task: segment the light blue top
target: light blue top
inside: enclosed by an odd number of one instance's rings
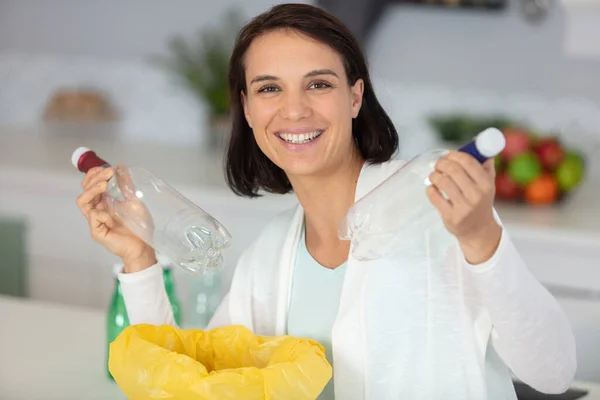
[[[311,256],[306,246],[305,230],[303,226],[293,271],[291,301],[287,324],[287,333],[296,337],[309,338],[317,341],[325,347],[327,360],[335,368],[333,363],[331,335],[334,322],[338,311],[341,293],[345,272],[347,268],[346,262],[335,269],[329,269],[321,265]],[[516,399],[512,386],[506,384],[511,382],[511,378],[505,365],[489,342],[485,358],[485,366],[489,398],[502,399]],[[334,382],[332,377],[317,400],[334,400]]]
[[[325,347],[328,362],[333,366],[331,339],[332,327],[338,311],[341,293],[346,267],[346,263],[334,269],[329,269],[321,265],[311,256],[306,246],[305,231],[303,226],[293,273],[290,309],[289,309],[287,325],[288,334],[298,337],[313,339]],[[334,400],[334,388],[332,378],[317,400]]]

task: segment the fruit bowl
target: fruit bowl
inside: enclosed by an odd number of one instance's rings
[[[581,183],[585,174],[585,157],[578,151],[565,147],[557,137],[532,135],[528,130],[517,127],[511,127],[502,129],[506,139],[506,146],[502,153],[495,158],[496,176],[496,202],[523,203],[536,206],[557,204],[565,200]]]

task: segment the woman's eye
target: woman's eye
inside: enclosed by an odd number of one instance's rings
[[[325,82],[315,82],[310,85],[311,90],[312,89],[327,89],[331,88],[331,85]]]
[[[266,93],[275,92],[279,91],[279,88],[275,86],[270,85],[262,87],[257,91],[260,93]]]

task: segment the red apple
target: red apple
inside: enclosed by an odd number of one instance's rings
[[[519,198],[521,194],[521,189],[518,185],[510,176],[507,172],[503,171],[496,175],[495,183],[496,193],[496,198],[507,200],[511,200]]]
[[[539,141],[535,147],[535,152],[539,158],[540,162],[544,168],[553,170],[557,167],[559,163],[563,160],[565,156],[565,152],[560,143],[554,138],[544,138]]]
[[[530,135],[525,131],[521,129],[517,128],[510,128],[503,131],[506,140],[506,144],[504,149],[501,154],[504,160],[508,161],[517,155],[525,152],[530,150],[532,140]]]

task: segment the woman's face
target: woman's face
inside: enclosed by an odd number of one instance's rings
[[[359,79],[353,86],[349,85],[341,56],[328,46],[296,32],[280,30],[266,34],[254,40],[245,55],[245,69],[248,92],[242,96],[245,115],[248,123],[253,130],[256,142],[264,154],[290,176],[326,174],[346,165],[354,159],[358,153],[352,137],[352,119],[358,115],[362,101],[363,81]]]

